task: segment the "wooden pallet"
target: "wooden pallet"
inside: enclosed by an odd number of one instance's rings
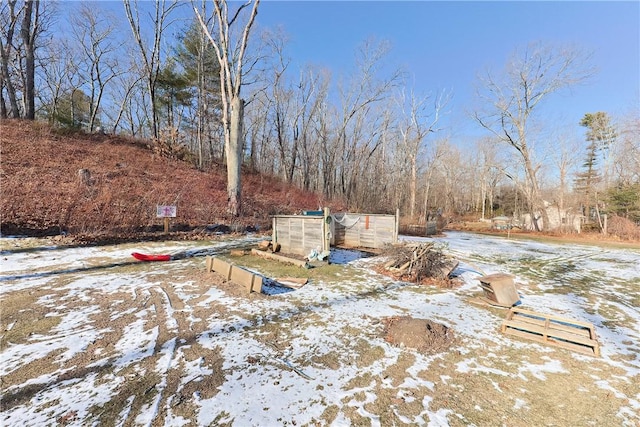
[[[577,321],[557,316],[543,314],[518,308],[511,308],[501,326],[501,332],[506,334],[513,335],[545,344],[599,357],[600,351],[593,324]]]

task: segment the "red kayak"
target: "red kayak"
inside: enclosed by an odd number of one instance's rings
[[[171,255],[165,254],[156,255],[152,254],[144,254],[135,252],[131,254],[134,258],[135,258],[141,261],[170,261],[171,259]]]

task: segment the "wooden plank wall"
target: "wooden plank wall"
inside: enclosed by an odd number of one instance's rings
[[[319,216],[287,215],[273,216],[272,241],[281,245],[281,252],[300,255],[307,255],[314,249],[320,248],[320,252],[329,248],[324,248],[324,241],[323,237],[325,232],[324,218]]]
[[[206,272],[215,272],[220,275],[226,280],[241,285],[246,289],[248,293],[255,292],[260,293],[262,289],[263,276],[253,273],[241,267],[229,263],[220,259],[220,258],[208,256],[206,259]]]
[[[354,224],[348,228],[336,221],[332,221],[332,244],[340,246],[370,248],[382,248],[385,244],[396,243],[398,238],[397,231],[397,216],[393,215],[372,214],[350,213],[346,213],[346,225]],[[336,214],[337,218],[342,218],[344,214]]]

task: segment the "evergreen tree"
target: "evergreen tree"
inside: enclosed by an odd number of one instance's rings
[[[597,190],[596,185],[602,181],[602,176],[599,171],[597,166],[600,155],[604,160],[604,174],[605,190],[608,186],[609,166],[609,152],[611,147],[614,143],[617,135],[609,117],[606,112],[598,112],[594,113],[587,113],[580,122],[580,125],[587,128],[586,139],[589,143],[587,150],[586,157],[582,165],[583,170],[577,174],[575,181],[575,191],[582,195],[583,214],[586,216],[588,223],[591,219],[591,204]],[[599,202],[594,199],[593,203]]]
[[[587,222],[590,222],[592,217],[591,212],[591,205],[592,197],[594,194],[596,185],[600,180],[600,176],[596,167],[597,159],[597,144],[592,141],[587,147],[587,152],[586,157],[582,165],[583,171],[576,174],[574,185],[575,191],[582,196],[582,210]]]
[[[189,83],[187,76],[183,73],[177,72],[175,61],[169,60],[167,64],[159,71],[157,79],[158,109],[159,107],[158,116],[165,116],[167,128],[172,129],[178,125],[178,120],[174,117],[178,106],[190,106],[193,95],[188,89]]]
[[[58,101],[55,110],[53,105],[44,105],[43,110],[45,117],[52,123],[65,128],[80,129],[88,124],[90,119],[90,99],[81,89],[74,89],[61,95]]]
[[[206,139],[211,144],[212,127],[221,126],[220,65],[213,47],[198,21],[194,20],[190,27],[185,31],[175,52],[175,59],[184,71],[184,75],[194,96],[195,102],[192,120],[190,124],[195,134],[195,141],[197,145],[198,165],[201,169],[204,165]],[[222,148],[215,150],[209,145],[209,152],[223,152]]]
[[[640,183],[636,183],[631,185],[619,185],[610,189],[608,192],[608,201],[607,208],[608,212],[624,217],[635,222],[640,221]]]
[[[213,47],[202,30],[201,26],[196,20],[192,24],[185,32],[180,39],[181,44],[176,48],[175,60],[184,69],[184,75],[192,87],[197,88],[201,86],[203,91],[211,97],[208,101],[213,105],[220,109],[219,67],[220,67]],[[211,103],[212,99],[217,100]]]
[[[617,138],[617,133],[608,114],[604,112],[598,112],[594,113],[586,113],[580,124],[587,128],[586,140],[596,145],[595,149],[600,154],[603,161],[603,171],[602,175],[605,183],[605,188],[608,188],[609,179],[610,158],[609,153]]]

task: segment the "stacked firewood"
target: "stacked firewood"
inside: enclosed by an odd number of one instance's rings
[[[385,269],[397,276],[409,277],[413,281],[420,282],[424,279],[434,278],[435,279],[446,279],[458,265],[458,262],[448,257],[435,247],[431,242],[412,246],[411,245],[393,246],[388,248],[385,255],[391,259],[383,265]]]

